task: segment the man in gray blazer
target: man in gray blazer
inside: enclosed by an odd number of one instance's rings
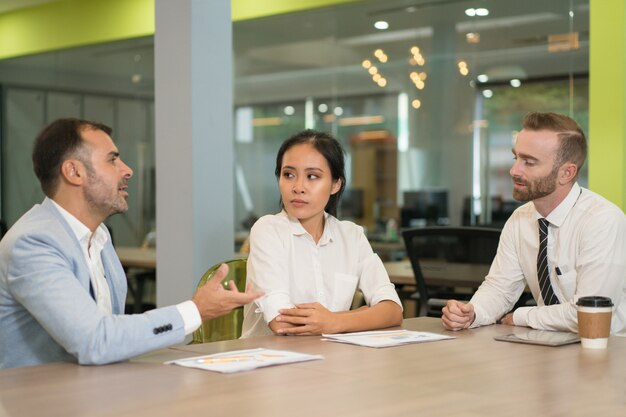
[[[221,283],[227,272],[227,265],[222,265],[215,278],[197,291],[190,301],[136,315],[123,315],[127,287],[125,274],[112,245],[110,235],[102,222],[111,215],[127,210],[127,183],[133,172],[119,157],[119,153],[110,136],[111,129],[105,125],[78,119],[60,119],[47,126],[36,139],[33,154],[34,169],[46,197],[42,204],[36,205],[19,219],[0,242],[0,368],[18,367],[58,361],[77,362],[81,364],[104,364],[123,360],[156,349],[183,342],[185,336],[199,327],[202,321],[226,314],[234,308],[251,302],[263,294],[248,288],[244,294],[231,285],[230,291],[224,289]]]

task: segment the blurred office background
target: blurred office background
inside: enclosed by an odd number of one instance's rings
[[[279,194],[273,172],[277,148],[286,137],[307,127],[331,132],[342,142],[347,152],[349,186],[339,215],[364,225],[374,239],[394,239],[389,227],[406,227],[424,224],[502,224],[517,205],[512,199],[509,175],[512,139],[525,113],[532,111],[555,111],[571,115],[588,130],[589,28],[589,0],[379,0],[357,1],[267,17],[237,20],[233,24],[234,68],[234,168],[235,229],[243,236],[256,217],[278,211]],[[43,197],[29,162],[32,140],[45,124],[57,118],[72,116],[97,120],[111,125],[123,158],[136,172],[130,184],[129,212],[109,219],[117,245],[138,246],[155,226],[154,88],[154,44],[152,35],[0,60],[1,108],[1,216],[9,226]],[[0,0],[0,13],[11,13],[18,7],[41,7],[39,0],[17,2]],[[579,181],[587,186],[586,168]]]

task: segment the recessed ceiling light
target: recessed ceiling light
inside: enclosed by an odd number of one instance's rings
[[[521,81],[518,79],[511,79],[510,81],[510,85],[515,88],[520,87],[521,85]]]
[[[378,21],[374,23],[374,27],[377,29],[381,30],[385,30],[389,28],[389,26],[388,22],[384,21]]]
[[[481,74],[477,76],[477,80],[482,83],[484,83],[488,81],[489,79],[489,77],[485,74]]]
[[[485,98],[489,98],[493,97],[493,91],[488,89],[487,90],[483,90],[482,94]]]
[[[469,8],[465,10],[465,14],[470,17],[478,16],[481,17],[488,16],[489,14],[489,10],[485,8]]]

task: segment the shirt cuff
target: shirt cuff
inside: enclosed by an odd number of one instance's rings
[[[198,309],[194,302],[189,300],[182,303],[175,305],[178,311],[182,317],[184,324],[184,329],[185,335],[189,335],[199,328],[202,323],[201,317]]]
[[[488,320],[483,310],[477,305],[472,303],[474,307],[474,312],[475,316],[474,320],[469,327],[470,329],[475,328],[486,325],[493,324],[494,322]],[[471,303],[471,299],[470,302]]]
[[[279,310],[282,309],[292,308],[296,306],[290,301],[289,295],[280,293],[274,293],[276,294],[267,295],[256,301],[255,302],[258,307],[256,311],[258,313],[262,313],[265,321],[268,325],[271,321],[279,315]]]
[[[534,308],[535,307],[520,307],[515,310],[513,314],[513,321],[514,325],[519,326],[525,326],[529,327],[529,318],[528,318],[530,310]]]

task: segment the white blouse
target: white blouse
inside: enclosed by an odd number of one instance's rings
[[[247,266],[247,281],[253,283],[256,289],[264,292],[265,296],[244,307],[242,338],[273,334],[267,325],[277,316],[280,309],[293,307],[301,303],[319,302],[332,312],[349,311],[356,289],[361,289],[368,307],[385,300],[392,300],[402,307],[398,296],[379,257],[374,253],[361,227],[349,221],[341,221],[326,213],[324,232],[317,244],[297,219],[290,219],[283,210],[280,214],[263,216],[255,223],[250,234],[250,253]]]

